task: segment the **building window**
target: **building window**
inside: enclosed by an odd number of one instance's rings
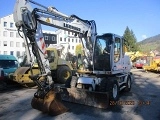
[[[21,56],[20,55],[20,51],[17,51],[16,54],[17,57]]]
[[[10,41],[10,47],[14,47],[14,42],[12,41]]]
[[[66,31],[64,29],[64,34],[66,34]]]
[[[20,42],[16,42],[16,47],[20,47]]]
[[[3,36],[6,37],[7,37],[7,31],[3,31]]]
[[[70,49],[70,45],[69,44],[68,49]]]
[[[81,43],[81,40],[79,40],[79,43]]]
[[[7,55],[7,51],[4,51],[4,55]]]
[[[68,42],[70,42],[70,38],[68,38]]]
[[[68,35],[70,35],[70,32],[68,30]]]
[[[74,46],[72,46],[72,50],[74,50]]]
[[[25,55],[25,51],[24,52],[23,50],[22,55]]]
[[[73,31],[72,34],[73,35],[74,35]]]
[[[45,36],[45,40],[48,40],[48,36]]]
[[[60,41],[62,41],[62,37],[60,37]]]
[[[76,42],[77,44],[77,40],[76,38]]]
[[[10,37],[14,37],[14,33],[12,32],[10,32]]]
[[[64,42],[66,42],[66,38],[64,38]]]
[[[22,46],[23,47],[25,47],[25,43],[23,41]]]
[[[16,38],[19,38],[20,37],[17,31],[16,36]]]
[[[13,23],[10,23],[10,28],[13,28]]]
[[[3,44],[5,46],[7,46],[7,41],[4,41]]]
[[[72,42],[74,42],[74,39],[72,39]]]
[[[4,27],[7,27],[7,22],[4,22]]]
[[[14,51],[10,51],[10,55],[14,55]]]
[[[52,41],[55,41],[55,36],[52,36]]]

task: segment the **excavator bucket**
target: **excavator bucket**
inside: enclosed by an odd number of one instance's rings
[[[69,110],[62,104],[62,103],[60,94],[55,92],[52,90],[50,90],[46,95],[44,98],[44,99],[34,97],[32,100],[31,105],[33,108],[41,111],[44,113],[48,113],[53,116],[55,116],[63,113]]]
[[[105,92],[107,93],[89,91],[87,90],[75,88],[70,88],[60,87],[58,88],[60,93],[61,93],[61,96],[62,100],[75,103],[82,104],[95,107],[99,108],[103,108],[104,109],[108,108],[109,102],[109,93]]]

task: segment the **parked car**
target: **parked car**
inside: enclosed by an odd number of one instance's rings
[[[142,68],[143,66],[146,62],[146,60],[144,59],[140,59],[136,60],[136,61],[134,65],[134,67],[138,68]]]

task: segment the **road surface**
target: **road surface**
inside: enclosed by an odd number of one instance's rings
[[[132,71],[134,75],[134,79],[135,78],[133,82],[131,91],[127,93],[125,92],[121,92],[120,95],[120,100],[117,102],[120,103],[116,105],[112,103],[109,104],[112,104],[111,108],[107,109],[108,110],[99,109],[92,107],[76,104],[72,103],[64,102],[65,106],[69,108],[69,111],[56,117],[50,116],[47,114],[43,114],[39,111],[32,108],[30,104],[34,93],[37,90],[35,89],[20,88],[20,87],[15,88],[15,87],[9,90],[0,92],[0,120],[55,120],[108,120],[160,120],[160,74],[150,73],[143,72],[141,69],[133,69]],[[131,105],[125,105],[129,102],[128,101],[133,104]]]

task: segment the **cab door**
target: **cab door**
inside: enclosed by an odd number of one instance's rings
[[[112,67],[113,71],[114,72],[116,72],[114,73],[121,71],[119,70],[123,70],[123,62],[122,64],[123,60],[122,62],[123,53],[122,55],[123,51],[122,38],[118,36],[115,35],[114,38],[114,42],[113,46],[114,44],[113,49],[114,49],[113,52],[114,56],[113,54],[113,62],[112,60],[113,64],[113,69]]]

